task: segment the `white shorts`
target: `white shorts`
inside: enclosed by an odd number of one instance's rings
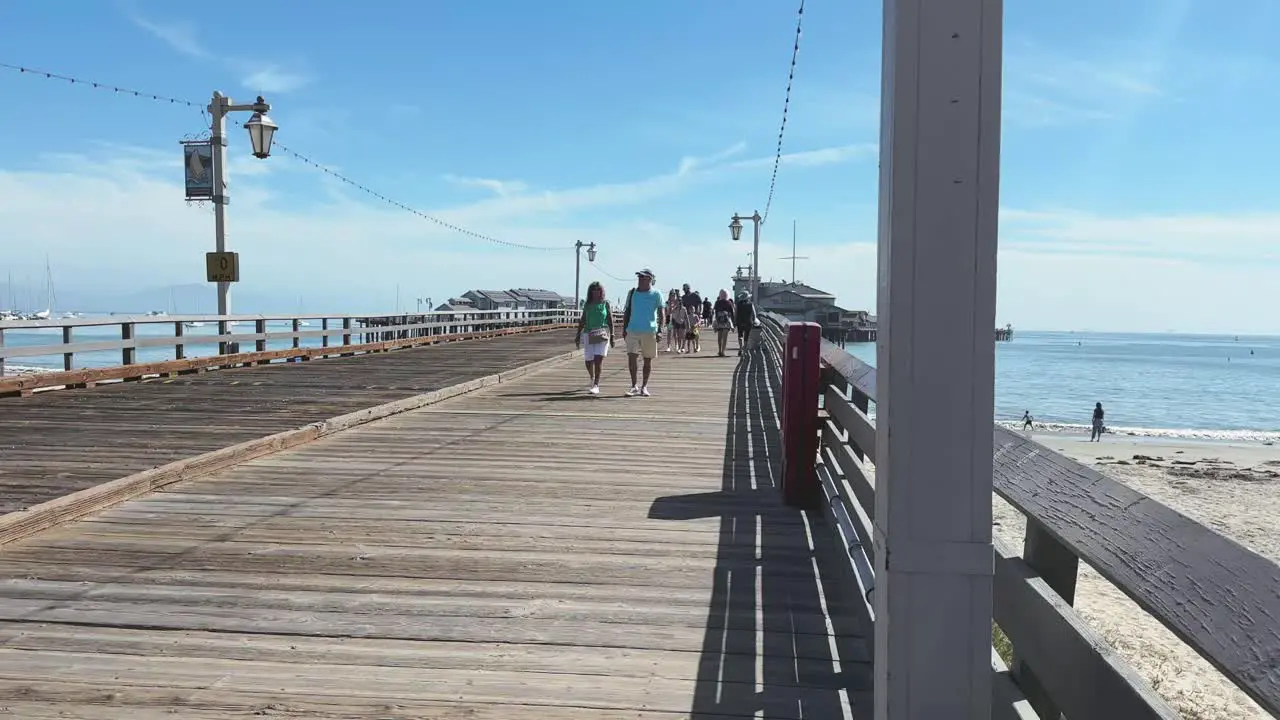
[[[584,358],[585,361],[591,361],[597,358],[603,358],[607,356],[609,348],[609,344],[607,341],[593,344],[586,342],[587,338],[587,334],[583,332],[582,339]]]

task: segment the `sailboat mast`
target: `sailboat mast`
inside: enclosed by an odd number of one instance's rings
[[[796,239],[796,220],[793,218],[793,250],[791,259],[792,261],[792,285],[796,283]]]
[[[47,254],[46,259],[46,282],[47,286],[46,297],[46,311],[50,316],[56,301],[56,293],[53,280],[49,256]]]

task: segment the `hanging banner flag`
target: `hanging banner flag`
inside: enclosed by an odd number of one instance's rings
[[[213,179],[212,144],[210,140],[182,142],[184,159],[186,199],[207,199],[213,196]]]

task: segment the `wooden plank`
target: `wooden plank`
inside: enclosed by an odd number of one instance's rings
[[[995,428],[995,491],[1023,513],[1036,518],[1051,534],[1213,664],[1271,714],[1280,714],[1280,622],[1280,569],[1276,564],[1185,516],[1085,466],[1065,458],[1006,429]]]
[[[585,395],[585,369],[574,363],[503,381],[425,409],[405,412],[215,473],[177,488],[123,503],[89,520],[9,544],[0,553],[0,694],[12,693],[26,716],[114,717],[219,717],[218,711],[321,717],[623,718],[856,717],[867,707],[870,672],[864,629],[829,592],[832,563],[812,546],[810,518],[781,504],[777,488],[780,450],[770,369],[757,359],[661,357],[647,398],[624,398],[625,368],[610,358],[600,398]]]
[[[11,512],[122,477],[355,411],[415,396],[561,354],[572,349],[572,332],[556,331],[434,345],[428,347],[348,358],[277,364],[147,381],[137,384],[100,386],[92,391],[41,392],[30,398],[0,398],[0,416],[5,417],[5,442],[0,445],[0,512]]]
[[[858,451],[864,454],[873,464],[875,459],[875,427],[863,411],[854,405],[835,388],[828,385],[825,394],[825,408],[831,417],[846,434],[846,442],[852,442]]]
[[[1106,644],[1017,554],[997,540],[994,609],[995,620],[1006,633],[1021,659],[1034,670],[1038,689],[1043,687],[1057,709],[1067,717],[1097,720],[1177,720],[1181,717]]]
[[[207,453],[98,485],[21,510],[0,516],[0,545],[32,535],[161,488],[208,474],[256,458],[310,442],[318,438],[350,429],[372,421],[440,402],[500,382],[501,375],[489,375],[446,388],[346,414],[333,418]],[[576,354],[571,352],[535,362],[519,370],[525,372],[568,360]]]

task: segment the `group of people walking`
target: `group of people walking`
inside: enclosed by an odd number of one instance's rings
[[[655,275],[647,268],[637,272],[637,285],[629,291],[624,305],[622,335],[626,345],[631,383],[626,396],[650,396],[649,384],[653,360],[657,356],[662,335],[666,334],[666,346],[662,352],[699,353],[702,328],[709,328],[715,332],[718,357],[726,357],[729,336],[736,328],[739,342],[738,354],[742,355],[754,328],[760,326],[756,311],[747,293],[741,293],[735,303],[723,288],[714,302],[704,298],[688,284],[683,284],[683,293],[672,288],[664,302],[660,292],[653,287]],[[588,286],[586,299],[577,328],[576,343],[584,349],[584,361],[592,382],[587,391],[591,396],[600,394],[600,376],[604,360],[615,341],[613,315],[602,284],[597,281]]]

